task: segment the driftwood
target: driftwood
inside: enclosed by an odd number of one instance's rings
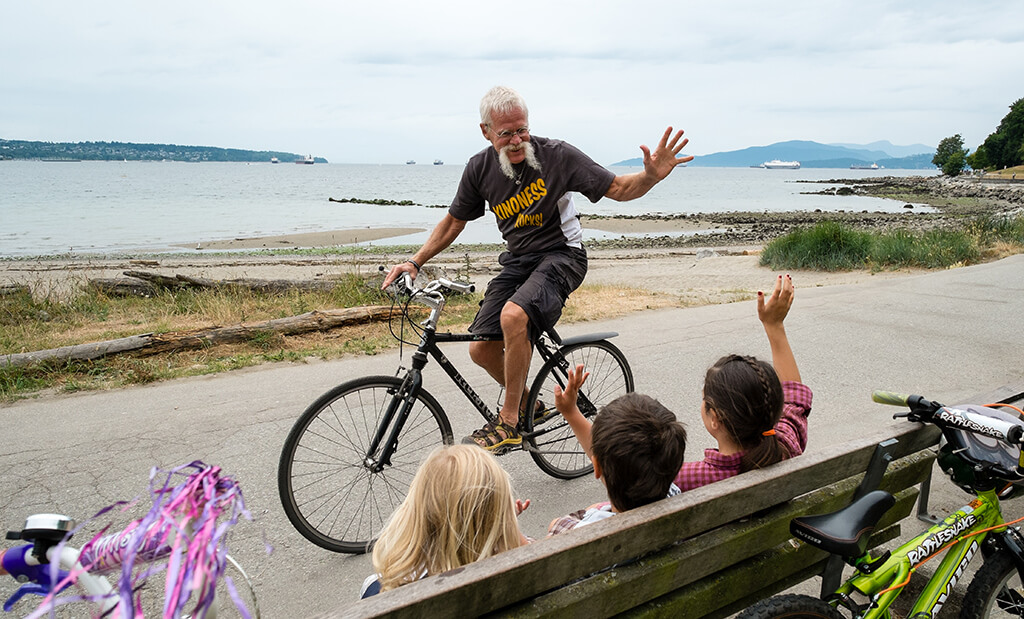
[[[161,289],[173,290],[194,289],[210,289],[239,287],[258,292],[278,293],[292,290],[315,291],[330,291],[338,284],[334,281],[316,280],[297,280],[244,278],[219,280],[181,275],[168,276],[146,271],[123,271],[127,278],[98,278],[90,280],[89,285],[111,295],[124,296],[151,296]]]
[[[29,292],[29,287],[23,284],[5,283],[0,285],[0,296],[5,296],[12,295],[25,294]]]
[[[259,334],[268,332],[284,335],[293,335],[390,318],[391,306],[365,306],[361,307],[316,311],[296,316],[254,323],[215,328],[157,334],[150,333],[112,340],[33,352],[5,355],[0,356],[0,367],[9,366],[22,367],[46,361],[92,360],[110,355],[130,352],[141,356],[206,347],[221,344],[247,341]]]
[[[88,286],[110,296],[116,296],[125,297],[129,296],[148,297],[152,297],[158,292],[158,288],[147,282],[132,278],[123,278],[93,278],[88,281]]]

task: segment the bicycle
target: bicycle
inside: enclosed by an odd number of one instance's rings
[[[473,293],[474,285],[438,278],[417,290],[406,272],[387,289],[398,309],[399,333],[391,323],[392,334],[403,344],[414,344],[404,339],[406,324],[420,337],[409,368],[400,365],[394,376],[369,376],[350,380],[324,393],[301,414],[288,435],[281,454],[278,471],[279,493],[288,519],[305,538],[327,550],[356,554],[367,552],[384,523],[403,498],[420,461],[437,445],[454,443],[451,426],[443,406],[424,388],[422,372],[432,357],[486,421],[497,420],[497,411],[490,408],[437,346],[443,342],[501,341],[501,336],[487,336],[436,331],[448,295]],[[601,406],[634,388],[632,372],[624,354],[607,340],[618,333],[596,333],[561,339],[552,328],[534,345],[542,364],[527,393],[524,410],[534,413],[520,416],[523,449],[545,473],[564,480],[589,474],[594,468],[567,424],[554,408],[554,386],[564,387],[568,370],[583,363],[591,374],[578,399],[580,409],[590,418]],[[413,302],[429,307],[429,316],[417,327],[410,312]]]
[[[839,557],[856,571],[833,592],[823,592],[822,597],[788,594],[762,600],[736,616],[741,619],[792,618],[890,618],[890,609],[916,570],[928,560],[946,553],[909,611],[906,617],[934,617],[946,602],[953,588],[979,553],[985,558],[968,586],[962,605],[961,618],[1024,615],[1024,537],[1014,525],[1022,519],[1004,522],[1000,502],[1013,496],[1024,477],[1024,418],[1002,411],[999,406],[1020,410],[1006,404],[972,405],[949,407],[918,397],[876,391],[872,398],[878,403],[907,406],[910,411],[893,416],[915,422],[931,423],[941,429],[943,438],[937,459],[940,466],[954,483],[974,497],[968,504],[935,525],[893,551],[874,556],[866,551],[875,524],[896,501],[889,493],[879,490],[871,491],[838,512],[792,519],[790,529],[796,539]]]
[[[153,505],[145,516],[131,521],[125,528],[108,534],[110,523],[79,549],[69,545],[70,538],[83,527],[65,515],[42,513],[28,516],[21,531],[8,531],[6,539],[30,542],[0,551],[0,575],[9,575],[21,584],[3,605],[4,612],[23,611],[30,603],[26,596],[33,595],[44,597],[37,607],[27,614],[27,618],[66,616],[64,607],[86,604],[95,609],[91,616],[131,618],[137,616],[188,617],[215,619],[219,616],[261,617],[253,583],[239,564],[226,551],[225,534],[243,514],[247,516],[239,488],[231,478],[220,475],[220,469],[196,462],[170,471],[153,470],[150,486]],[[100,511],[90,521],[117,508],[131,508],[135,502],[119,502]],[[171,480],[186,470],[192,470],[183,482],[172,487]],[[168,473],[163,487],[157,487],[153,481],[158,472]],[[113,586],[105,575],[118,573],[118,581]],[[152,584],[159,574],[165,587]]]

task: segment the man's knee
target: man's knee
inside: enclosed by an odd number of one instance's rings
[[[479,342],[471,342],[469,346],[469,354],[472,361],[477,365],[486,367],[497,356],[501,355],[503,348],[503,343],[499,341],[483,341]]]
[[[508,302],[503,307],[500,318],[501,322],[502,330],[506,337],[510,335],[515,335],[526,334],[529,324],[529,319],[522,307],[512,302]]]

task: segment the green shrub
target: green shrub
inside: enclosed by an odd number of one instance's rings
[[[863,267],[867,262],[872,244],[872,238],[869,233],[858,231],[834,221],[827,221],[816,224],[813,228],[796,230],[772,241],[765,246],[761,256],[760,264],[775,269],[805,269],[831,271],[846,270]]]
[[[837,222],[822,222],[809,229],[800,229],[778,238],[766,245],[762,253],[760,264],[776,270],[791,269],[805,269],[829,271],[856,269],[870,265],[876,268],[920,267],[927,268],[942,268],[979,261],[981,254],[981,238],[996,237],[1003,240],[1024,239],[1024,220],[1017,218],[1013,220],[988,220],[975,222],[970,229],[934,229],[923,232],[916,232],[902,229],[884,233],[869,233],[856,230]]]

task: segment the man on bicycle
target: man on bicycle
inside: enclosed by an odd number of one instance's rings
[[[503,270],[488,285],[481,307],[469,330],[476,334],[502,334],[503,341],[483,341],[470,343],[470,358],[506,389],[498,421],[490,423],[463,440],[499,454],[522,443],[518,426],[533,344],[542,333],[556,324],[568,295],[582,283],[587,269],[587,256],[582,244],[582,231],[572,193],[579,192],[595,203],[603,196],[622,202],[642,197],[679,164],[692,160],[692,156],[676,157],[688,141],[668,126],[654,152],[642,145],[644,170],[633,174],[615,175],[566,142],[530,135],[526,102],[516,91],[498,85],[482,98],[480,130],[493,148],[484,149],[469,160],[449,211],[434,229],[426,242],[408,261],[392,267],[382,283],[385,288],[404,271],[414,276],[424,264],[456,240],[468,221],[482,217],[487,209],[493,212],[508,249],[498,257]]]

